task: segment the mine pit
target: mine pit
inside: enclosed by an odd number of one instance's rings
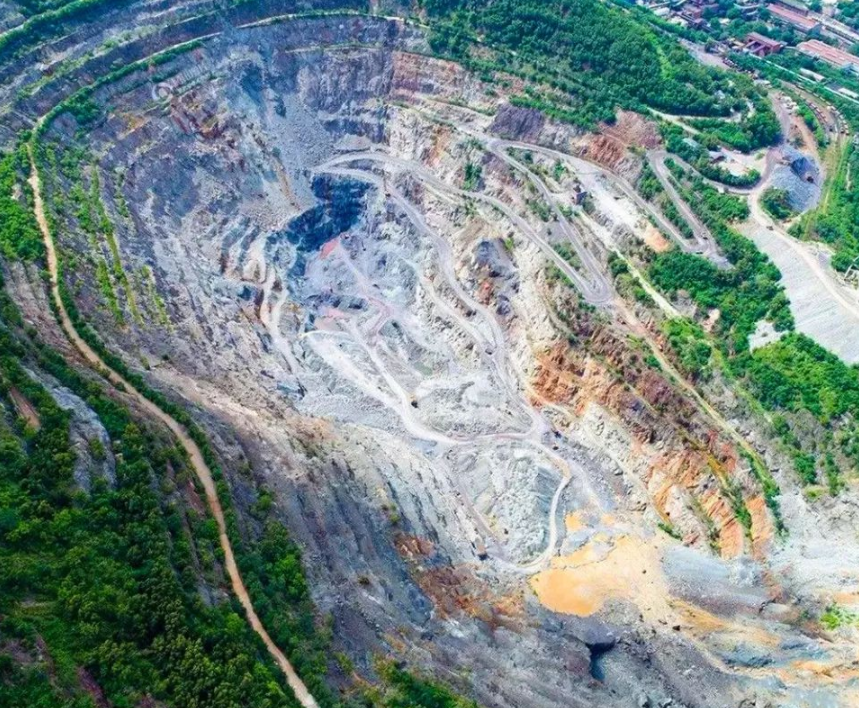
[[[647,165],[665,190],[665,153],[656,121],[624,111],[587,131],[523,106],[521,79],[495,84],[431,53],[424,26],[379,15],[283,15],[281,3],[242,3],[247,22],[210,32],[194,46],[89,91],[100,117],[83,129],[80,114],[63,110],[44,129],[43,185],[61,254],[78,254],[63,282],[82,318],[119,359],[169,401],[188,408],[211,439],[241,513],[240,535],[262,534],[266,512],[284,526],[300,551],[312,600],[344,666],[356,662],[355,675],[375,675],[374,655],[421,661],[433,675],[453,676],[486,706],[627,706],[634,691],[660,697],[660,705],[749,706],[748,696],[802,697],[822,674],[834,685],[826,701],[855,678],[853,647],[807,633],[799,612],[838,588],[837,602],[855,603],[855,547],[816,528],[807,492],[783,479],[781,449],[716,367],[725,351],[671,349],[717,332],[726,314],[694,303],[689,292],[665,293],[646,280],[653,259],[677,254],[723,286],[733,275],[722,244],[692,211],[688,239],[634,186]],[[780,268],[798,327],[851,362],[858,361],[857,306],[820,276],[826,260],[753,212],[738,228]],[[786,161],[771,172],[799,210],[818,203],[823,174],[806,152],[785,150]],[[777,473],[785,517],[807,529],[799,542],[779,535],[758,457]],[[81,450],[85,432],[103,437],[77,400],[51,381],[56,399],[66,401]],[[749,356],[786,336],[762,318],[749,328]],[[13,385],[10,411],[39,431],[39,414]],[[32,319],[43,304],[18,268],[12,278]],[[731,173],[769,162],[725,153]],[[48,84],[22,102],[31,112],[58,90]],[[110,483],[114,458],[105,454],[98,467]],[[830,501],[848,526],[849,512],[843,498]],[[688,370],[694,357],[707,358],[706,374]],[[669,330],[684,317],[701,329]],[[110,61],[128,60],[120,43]],[[138,41],[162,42],[167,31]]]

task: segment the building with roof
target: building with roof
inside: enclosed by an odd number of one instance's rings
[[[704,9],[696,5],[687,4],[683,8],[679,15],[689,26],[697,29],[704,26],[706,22],[703,16],[704,14]]]
[[[799,0],[774,0],[773,4],[781,6],[805,16],[810,15],[809,9],[805,4]]]
[[[821,29],[821,23],[812,17],[804,15],[800,12],[794,9],[790,9],[783,5],[771,3],[767,5],[767,9],[773,19],[780,22],[788,25],[805,34],[811,35],[815,35],[819,33]]]
[[[797,50],[807,55],[825,62],[842,69],[848,69],[859,74],[859,56],[854,55],[815,39],[802,42],[797,46]]]
[[[770,38],[755,32],[752,32],[747,36],[744,49],[748,53],[758,57],[765,57],[779,52],[785,47],[785,43]]]

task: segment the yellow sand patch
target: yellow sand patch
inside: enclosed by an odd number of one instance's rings
[[[615,524],[616,520],[613,515],[608,513],[601,514],[600,523],[605,526],[611,526]]]
[[[580,530],[585,527],[585,525],[581,518],[580,512],[569,513],[565,518],[565,527],[568,532],[575,532]]]
[[[614,599],[634,600],[643,611],[657,610],[662,616],[667,609],[665,601],[667,591],[660,569],[659,555],[656,547],[636,538],[624,536],[615,540],[614,545],[607,548],[602,544],[593,540],[572,554],[554,560],[551,568],[532,577],[531,586],[541,603],[553,611],[582,616],[588,616],[600,610],[606,601]]]

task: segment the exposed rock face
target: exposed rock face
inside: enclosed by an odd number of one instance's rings
[[[785,190],[791,208],[801,212],[814,207],[820,199],[821,191],[821,179],[820,170],[816,162],[800,152],[791,145],[786,144],[782,148],[782,159],[774,169],[772,184],[777,188]]]
[[[490,145],[502,136],[588,159],[590,173],[571,160],[551,183],[561,205],[572,207],[573,181],[590,181],[595,213],[576,212],[591,258],[605,271],[606,252],[646,221],[619,197],[593,163],[629,177],[640,168],[627,146],[653,141],[652,128],[627,116],[601,136],[586,135],[509,104],[457,65],[426,58],[423,35],[410,25],[381,19],[333,16],[228,29],[147,75],[136,73],[94,92],[105,118],[91,128],[78,179],[97,193],[114,227],[122,273],[99,279],[99,264],[112,256],[103,233],[86,234],[72,209],[61,215],[63,248],[81,255],[67,285],[104,340],[160,389],[194,405],[227,459],[237,459],[239,445],[276,499],[278,513],[302,547],[319,609],[333,617],[335,643],[368,672],[372,652],[388,652],[428,667],[489,706],[736,706],[749,699],[800,705],[809,686],[791,675],[793,665],[814,655],[837,676],[819,695],[831,705],[850,705],[849,651],[801,634],[789,591],[766,572],[773,522],[736,443],[694,396],[648,359],[637,331],[610,300],[593,309],[572,295],[552,254],[565,244],[557,216],[540,214],[534,181]],[[79,126],[65,114],[47,134],[60,158]],[[61,165],[45,181],[55,203],[75,185]],[[233,474],[239,505],[253,504]],[[680,537],[687,548],[657,529],[660,523]],[[28,105],[37,109],[48,97],[37,94]]]
[[[608,427],[618,426],[628,437],[629,452],[619,464],[636,470],[635,478],[641,482],[641,506],[648,502],[691,545],[710,546],[726,558],[738,557],[746,551],[745,530],[738,522],[724,486],[724,479],[744,479],[748,489],[755,490],[754,484],[739,470],[737,450],[704,420],[691,403],[682,397],[658,371],[646,365],[644,359],[606,331],[592,333],[589,340],[590,355],[583,355],[558,343],[541,361],[534,387],[546,401],[567,404],[581,416],[587,416],[591,405],[597,408],[596,416],[608,414],[612,420]],[[757,536],[765,539],[771,536],[771,521],[765,516],[760,518],[761,528],[754,529]],[[751,491],[747,504],[759,504],[756,492]],[[607,432],[604,427],[593,431],[602,438]],[[625,372],[626,381],[613,372]]]

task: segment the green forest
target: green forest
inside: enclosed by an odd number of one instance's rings
[[[748,206],[744,199],[719,192],[699,177],[689,174],[678,165],[667,160],[679,193],[706,226],[731,264],[732,268],[719,268],[703,257],[675,249],[654,256],[649,269],[650,276],[656,286],[673,296],[680,290],[687,292],[698,305],[706,310],[718,309],[720,313],[718,325],[719,345],[727,355],[732,355],[747,351],[749,338],[762,318],[771,321],[778,331],[793,329],[793,319],[781,284],[779,271],[751,242],[736,231],[730,224],[748,217]]]
[[[828,198],[821,207],[806,214],[792,227],[791,232],[795,236],[812,238],[825,242],[833,247],[832,265],[837,271],[846,272],[851,266],[859,268],[859,191],[855,187],[855,181],[859,175],[859,154],[852,143],[845,149],[835,174],[832,178]]]
[[[13,661],[8,653],[0,650],[0,704],[12,706],[95,706],[95,696],[86,689],[91,681],[114,706],[134,706],[147,695],[181,706],[296,706],[294,698],[233,602],[205,603],[199,585],[215,577],[220,550],[208,531],[212,522],[183,503],[180,487],[189,483],[190,474],[182,452],[161,432],[150,429],[94,382],[69,369],[59,357],[27,333],[11,301],[3,295],[0,325],[0,544],[0,609],[3,646],[33,657],[32,661]],[[49,392],[24,369],[37,369],[87,402],[110,437],[109,449],[96,437],[87,441],[93,460],[115,459],[115,486],[95,475],[88,494],[74,480],[77,458],[70,432],[70,414],[58,406]],[[33,407],[38,423],[25,420],[18,407],[22,398]],[[47,653],[50,663],[34,660]]]
[[[657,32],[628,12],[597,0],[495,0],[424,0],[424,6],[432,22],[433,34],[431,40],[434,49],[481,68],[508,71],[525,70],[544,80],[566,98],[566,102],[543,94],[542,102],[559,110],[566,108],[567,117],[590,126],[601,120],[612,120],[617,107],[638,108],[649,107],[671,112],[701,116],[723,116],[746,108],[747,83],[732,81],[728,74],[704,67],[697,62],[673,39]],[[469,51],[478,41],[504,53],[496,65],[475,60]],[[536,108],[541,101],[531,97]],[[570,108],[570,99],[578,108]]]
[[[31,194],[28,186],[22,177],[28,168],[27,156],[24,147],[5,154],[0,154],[0,255],[10,260],[33,260],[43,253],[42,239],[30,207]]]

